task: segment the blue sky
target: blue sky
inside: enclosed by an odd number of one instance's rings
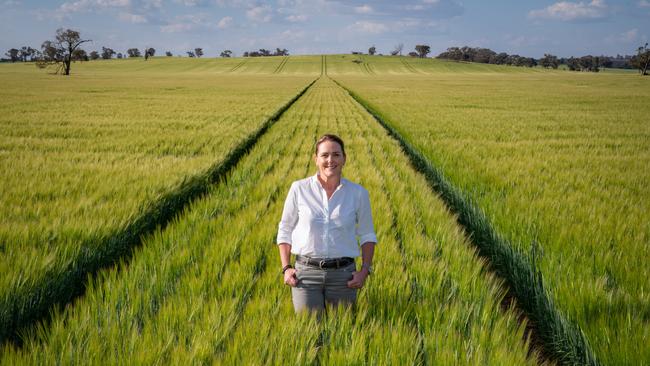
[[[633,54],[638,46],[650,41],[650,0],[521,1],[427,0],[389,1],[335,0],[96,0],[40,1],[0,0],[0,49],[3,55],[11,47],[31,46],[38,49],[44,40],[53,39],[56,29],[61,27],[74,29],[93,42],[84,46],[87,51],[100,50],[103,45],[124,53],[127,48],[154,47],[159,55],[168,50],[176,55],[201,46],[207,56],[215,56],[225,49],[229,49],[239,56],[246,50],[286,48],[293,54],[347,53],[354,50],[366,52],[374,44],[379,52],[387,54],[399,43],[404,43],[404,51],[411,51],[416,44],[429,44],[434,56],[451,46],[489,47],[495,51],[540,58],[545,52],[564,56]]]

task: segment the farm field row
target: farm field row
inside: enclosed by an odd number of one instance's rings
[[[512,312],[499,309],[503,292],[497,282],[488,274],[441,201],[429,189],[423,178],[414,171],[397,145],[372,118],[339,87],[324,76],[275,123],[223,183],[216,185],[209,195],[195,202],[164,230],[147,237],[128,265],[103,272],[91,283],[85,296],[54,316],[50,326],[29,333],[21,350],[5,344],[1,364],[48,363],[181,363],[256,364],[268,363],[370,364],[529,364],[522,326]],[[376,270],[360,295],[356,311],[340,312],[332,308],[321,323],[310,316],[294,317],[288,288],[281,284],[280,265],[274,241],[284,199],[291,181],[314,173],[311,157],[314,138],[325,132],[338,133],[347,143],[348,160],[344,176],[365,186],[370,192],[379,244],[376,254]]]
[[[561,72],[522,74],[475,74],[449,73],[423,77],[376,75],[371,78],[342,75],[336,79],[357,94],[437,166],[486,213],[497,230],[511,240],[524,253],[536,252],[536,261],[559,308],[583,329],[599,359],[605,364],[650,364],[650,328],[650,272],[646,263],[650,255],[650,170],[650,126],[648,122],[650,89],[645,79],[629,75],[591,75]]]
[[[423,59],[408,57],[387,57],[360,55],[315,55],[313,56],[280,56],[245,58],[207,58],[193,59],[173,57],[154,57],[145,62],[142,58],[113,60],[100,60],[74,63],[72,69],[72,79],[116,77],[136,74],[142,76],[169,78],[173,76],[188,77],[192,75],[202,75],[214,77],[228,75],[248,75],[319,76],[324,63],[329,76],[347,75],[364,75],[368,76],[395,75],[415,75],[422,76],[444,74],[540,74],[555,73],[568,74],[563,71],[552,71],[535,68],[528,68],[468,63],[462,63],[433,59]],[[20,63],[8,65],[0,65],[4,71],[22,77],[34,78],[36,74],[40,79],[47,78],[52,79],[51,75],[47,77],[44,71],[36,69],[32,63]],[[147,87],[148,83],[144,81],[142,86]]]
[[[310,82],[314,77],[298,76],[213,77],[171,73],[166,76],[122,75],[117,71],[110,75],[86,73],[65,80],[22,65],[0,68],[0,78],[5,86],[0,94],[0,168],[3,172],[0,185],[0,274],[0,300],[19,309],[26,306],[15,293],[36,286],[43,278],[54,276],[86,253],[98,251],[104,237],[113,235],[137,217],[143,209],[166,193],[172,191],[188,178],[205,172],[222,162],[229,152],[263,125],[268,118]],[[14,316],[11,309],[2,307],[2,319]],[[271,90],[269,83],[277,85]]]

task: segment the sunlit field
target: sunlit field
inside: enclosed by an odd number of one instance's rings
[[[489,72],[463,64],[464,73],[436,72],[438,62],[430,61],[430,76],[375,75],[371,78],[345,75],[332,75],[364,98],[484,210],[498,230],[515,242],[524,253],[538,247],[537,261],[560,308],[579,323],[599,357],[607,364],[643,364],[650,360],[650,348],[638,346],[650,344],[650,272],[646,264],[650,256],[650,169],[650,127],[648,123],[650,88],[647,79],[629,73],[601,74],[530,70],[518,73]],[[377,60],[377,70],[389,61]]]
[[[405,138],[488,218],[493,227],[538,267],[558,311],[583,331],[594,353],[602,364],[642,364],[650,362],[650,277],[648,268],[650,229],[650,135],[649,79],[630,73],[582,73],[409,58],[359,55],[321,55],[255,58],[195,59],[166,57],[73,63],[71,77],[52,75],[29,64],[1,64],[0,135],[0,253],[0,319],[20,329],[21,346],[7,340],[0,349],[1,364],[102,363],[333,364],[532,364],[548,361],[523,333],[528,321],[503,301],[507,289],[476,251],[463,227],[424,177],[415,170],[395,139],[340,86],[349,89]],[[284,198],[292,181],[316,172],[310,156],[315,138],[329,131],[346,140],[349,159],[343,175],[369,189],[377,235],[376,272],[361,292],[355,311],[330,310],[325,320],[293,315],[289,289],[282,283],[274,240]],[[79,283],[66,283],[66,272],[85,257],[111,250],[112,239],[166,201],[186,197],[182,185],[198,179],[206,192],[170,211],[175,217],[144,233],[133,254],[99,261],[111,265],[90,278],[80,297],[64,308],[55,306],[71,288],[78,292]],[[248,141],[254,144],[222,178],[205,180]],[[49,322],[32,325],[42,316],[34,302],[53,310]],[[43,283],[53,287],[44,295]]]

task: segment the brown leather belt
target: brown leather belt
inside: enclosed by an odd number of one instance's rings
[[[306,265],[313,266],[317,267],[321,269],[329,269],[334,268],[336,269],[347,266],[354,263],[354,258],[349,257],[331,258],[311,258],[303,256],[297,255],[296,258],[296,262]]]

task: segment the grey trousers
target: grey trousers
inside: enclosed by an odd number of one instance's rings
[[[347,288],[347,282],[352,279],[352,274],[356,269],[355,262],[349,265],[338,269],[321,269],[317,267],[296,263],[295,267],[298,283],[296,287],[292,287],[292,299],[295,311],[298,312],[305,310],[320,311],[325,309],[326,303],[335,306],[339,304],[351,305],[355,303],[357,294],[357,289]]]

